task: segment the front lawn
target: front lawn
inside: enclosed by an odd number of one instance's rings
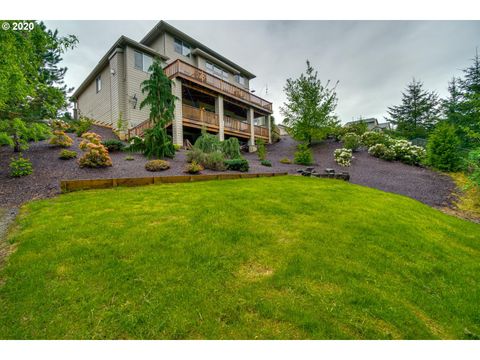
[[[0,338],[149,339],[239,339],[270,338],[299,339],[385,339],[474,338],[480,335],[479,305],[480,301],[480,225],[451,217],[409,198],[339,181],[286,176],[282,177],[176,184],[79,192],[30,203],[23,208],[16,228],[9,237],[18,246],[0,275]]]

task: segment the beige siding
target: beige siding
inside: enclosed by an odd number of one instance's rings
[[[245,85],[242,85],[235,81],[234,73],[233,75],[228,69],[223,69],[229,73],[229,77],[227,81],[241,88],[243,88],[247,90],[249,89],[249,81],[245,76]],[[200,56],[196,56],[197,60],[196,61],[198,65],[195,65],[199,68],[203,70],[207,71],[206,64],[207,61],[210,61]],[[220,63],[218,66],[222,67],[221,66]]]
[[[145,97],[141,91],[141,83],[149,78],[149,74],[141,70],[136,69],[134,66],[134,49],[128,46],[127,45],[125,52],[126,87],[126,117],[129,122],[129,128],[135,127],[137,125],[148,119],[149,115],[149,110],[147,106],[140,111],[140,105]],[[131,100],[136,94],[138,100],[135,110],[133,104]]]
[[[111,103],[112,99],[111,94],[111,81],[110,66],[106,65],[100,74],[101,78],[102,86],[101,90],[97,94],[96,89],[96,82],[94,78],[91,82],[78,98],[78,103],[79,115],[87,117],[104,124],[112,125],[112,120]]]
[[[125,86],[124,51],[123,49],[117,49],[115,53],[111,56],[109,61],[110,65],[110,69],[114,71],[114,74],[111,74],[111,94],[112,98],[111,102],[112,118],[112,123],[113,127],[117,129],[118,125],[118,121],[121,116],[124,121],[126,118],[126,105]]]
[[[163,55],[165,55],[166,50],[165,45],[165,34],[160,34],[157,39],[156,39],[148,46],[150,47],[159,53]]]

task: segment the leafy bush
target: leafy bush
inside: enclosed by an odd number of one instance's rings
[[[196,148],[195,145],[192,149],[187,152],[186,157],[187,162],[191,163],[192,162],[194,161],[199,164],[203,164],[205,163],[206,155],[203,151],[198,148]]]
[[[133,136],[135,137],[130,138],[129,143],[125,148],[124,150],[130,152],[139,152],[143,153],[145,150],[145,144],[143,138],[137,136]]]
[[[395,151],[384,144],[380,143],[372,146],[368,149],[368,153],[373,156],[379,158],[389,161],[395,160],[396,154],[395,156]]]
[[[334,152],[334,158],[335,162],[341,166],[345,167],[349,167],[351,165],[351,161],[353,157],[352,154],[352,149],[342,148],[340,149],[336,149]]]
[[[59,158],[63,160],[67,160],[69,159],[76,158],[77,156],[77,152],[64,149],[60,151]]]
[[[49,141],[49,144],[53,146],[60,147],[69,147],[73,144],[73,140],[66,134],[64,130],[54,130],[52,136]]]
[[[81,136],[89,130],[93,124],[93,121],[87,118],[82,118],[73,123],[73,128],[77,136]]]
[[[145,164],[145,168],[147,171],[151,171],[153,172],[166,170],[170,168],[170,165],[168,161],[162,160],[150,160]]]
[[[280,161],[280,163],[285,164],[292,164],[292,160],[288,158],[282,158]]]
[[[222,146],[221,142],[217,136],[206,132],[203,132],[201,136],[195,141],[194,147],[198,149],[199,149],[205,153],[209,153],[217,151],[222,151]]]
[[[130,155],[129,155],[125,157],[124,160],[129,161],[133,161],[134,159],[134,157]]]
[[[91,168],[112,166],[112,162],[110,157],[108,151],[105,146],[101,144],[101,138],[98,134],[91,132],[87,132],[82,135],[82,141],[80,144],[80,149],[87,152],[79,159],[79,163],[80,167],[93,167]]]
[[[218,171],[226,170],[225,169],[225,162],[224,164],[225,158],[221,151],[216,151],[206,154],[206,155],[204,163],[199,163],[202,165],[207,169]]]
[[[352,132],[348,133],[347,133],[341,138],[344,148],[349,149],[353,151],[357,151],[361,144],[361,137],[358,135]]]
[[[231,137],[221,142],[221,149],[224,155],[227,159],[236,159],[241,158],[240,147],[240,145],[238,139],[234,137]]]
[[[298,150],[294,155],[294,162],[295,164],[306,165],[311,165],[313,162],[313,155],[310,148],[309,148],[307,144],[299,144],[297,148]]]
[[[258,141],[257,139],[257,153],[259,160],[265,160],[266,158],[266,150],[265,143],[263,140],[259,139]]]
[[[8,145],[9,146],[13,146],[14,144],[12,137],[6,132],[0,132],[0,146]]]
[[[261,161],[261,165],[269,167],[273,166],[272,165],[271,161],[265,159]]]
[[[15,177],[20,177],[28,175],[32,173],[33,171],[32,163],[28,159],[24,158],[20,155],[17,159],[11,157],[11,161],[9,165],[10,171],[10,176]]]
[[[366,131],[361,137],[361,143],[368,148],[369,148],[377,144],[382,144],[387,146],[391,143],[391,138],[387,135],[381,132],[370,131]]]
[[[461,164],[460,147],[461,142],[460,138],[456,135],[456,131],[454,126],[446,122],[441,122],[436,127],[429,137],[427,145],[427,163],[432,166],[443,171],[455,171],[459,169]]]
[[[392,144],[388,147],[395,152],[395,159],[407,164],[412,165],[418,165],[424,160],[425,156],[425,149],[419,146],[413,145],[407,140],[392,140]]]
[[[480,148],[476,148],[478,149],[471,150],[468,154],[467,159],[467,171],[469,175],[469,177],[476,185],[480,186]]]
[[[43,123],[32,123],[27,126],[25,136],[27,141],[39,141],[48,139],[51,135],[52,133],[49,126]]]
[[[242,158],[240,159],[231,159],[225,160],[226,169],[231,170],[244,172],[248,172],[249,168],[249,164],[247,160]]]
[[[182,147],[181,145],[177,144],[173,144],[175,151],[179,151]]]
[[[121,141],[117,139],[110,139],[102,141],[102,144],[107,148],[109,152],[123,151],[125,149],[126,145]]]
[[[204,170],[203,166],[199,164],[195,161],[192,161],[189,165],[188,163],[185,169],[185,172],[191,174],[197,174]]]

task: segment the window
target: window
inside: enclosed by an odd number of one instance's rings
[[[101,76],[99,76],[101,75],[97,76],[96,81],[96,91],[97,93],[101,91]]]
[[[152,57],[149,56],[143,53],[136,51],[134,51],[134,65],[136,69],[146,72],[149,72],[149,67],[152,65],[153,61]]]
[[[226,80],[228,80],[230,74],[221,68],[207,61],[206,63],[206,67],[207,71],[215,75]]]
[[[190,57],[191,49],[189,45],[181,40],[175,39],[174,42],[174,48],[175,52],[176,52],[187,57]]]
[[[244,77],[241,75],[235,75],[235,78],[236,82],[240,84],[245,86],[246,85],[246,81],[245,77]]]

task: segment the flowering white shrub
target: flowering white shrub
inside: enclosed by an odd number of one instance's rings
[[[396,155],[394,150],[381,143],[379,143],[372,146],[368,148],[368,153],[373,156],[379,158],[389,161],[395,160]]]
[[[400,161],[412,165],[418,165],[426,155],[425,149],[419,146],[414,145],[410,142],[406,140],[392,140],[392,144],[390,147],[395,153],[395,158]]]
[[[377,144],[383,144],[388,146],[392,141],[392,138],[388,135],[381,132],[371,131],[367,131],[361,136],[361,140],[362,144],[368,148],[369,148]]]
[[[352,149],[341,148],[340,149],[336,149],[334,152],[334,158],[335,162],[341,166],[345,167],[349,167],[351,165],[351,161],[353,157],[352,154]]]

